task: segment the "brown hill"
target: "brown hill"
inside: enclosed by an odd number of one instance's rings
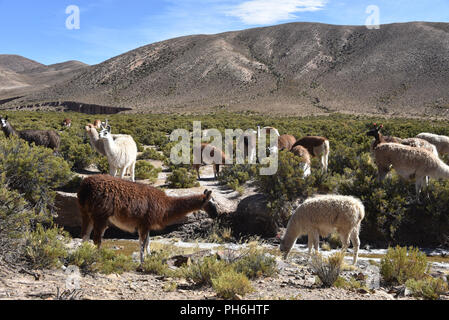
[[[73,77],[79,71],[88,65],[77,61],[69,61],[57,64],[47,66],[23,57],[15,55],[0,55],[0,100],[17,96],[29,94],[32,92],[57,84]]]
[[[128,107],[142,112],[208,111],[220,106],[229,110],[251,110],[283,114],[306,114],[331,112],[372,113],[395,115],[433,115],[446,116],[449,107],[449,23],[412,23],[384,25],[378,30],[369,30],[363,26],[339,26],[311,23],[296,23],[211,35],[197,35],[173,39],[148,45],[87,68],[69,80],[8,103],[4,106],[12,106],[29,103],[66,100],[94,104]]]

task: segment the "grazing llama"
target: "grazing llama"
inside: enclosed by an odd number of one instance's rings
[[[335,230],[337,231],[343,244],[342,251],[346,251],[351,241],[354,250],[353,261],[354,266],[357,262],[360,243],[359,234],[361,226],[361,222],[365,215],[364,207],[361,201],[355,197],[335,195],[326,195],[322,196],[316,196],[308,199],[298,207],[291,217],[288,223],[286,232],[280,244],[280,249],[286,258],[299,235],[308,235],[308,251],[310,256],[312,249],[312,244],[317,253],[319,250],[319,236],[325,237],[331,234]]]
[[[56,153],[59,151],[60,143],[60,137],[56,131],[52,130],[25,130],[19,131],[15,130],[8,120],[8,116],[4,117],[0,116],[0,122],[2,130],[7,138],[15,136],[27,141],[29,143],[34,143],[38,146],[42,146],[53,149]]]
[[[449,154],[449,137],[447,136],[434,134],[432,133],[421,133],[417,135],[417,138],[419,138],[427,141],[435,146],[439,154]]]
[[[211,145],[206,143],[202,143],[201,146],[201,164],[193,164],[193,168],[197,171],[198,179],[201,179],[199,170],[202,165],[204,165],[213,164],[214,174],[214,178],[217,179],[219,175],[220,165],[224,165],[226,162],[226,157],[224,153],[219,149],[214,146]],[[204,158],[203,157],[203,153],[204,151],[208,152],[211,162],[209,161],[206,162]],[[217,153],[220,158],[219,164],[218,162],[217,164],[214,160]]]
[[[410,138],[404,139],[396,137],[390,136],[383,136],[380,131],[383,127],[383,125],[377,126],[374,122],[374,128],[367,132],[367,135],[375,138],[375,140],[371,146],[371,152],[379,143],[397,143],[414,147],[426,149],[434,154],[438,157],[439,155],[438,151],[435,145],[423,139],[419,138]]]
[[[423,184],[426,183],[428,177],[437,179],[442,178],[449,178],[449,167],[434,154],[424,149],[404,145],[395,143],[380,143],[373,151],[375,162],[378,168],[378,177],[379,181],[383,181],[390,170],[390,166],[394,168],[398,175],[407,180],[415,179],[415,188],[418,197],[419,195]]]
[[[175,197],[167,196],[162,190],[146,185],[123,180],[106,175],[94,175],[83,180],[77,195],[82,219],[82,229],[81,236],[84,242],[88,240],[93,229],[93,242],[100,248],[102,238],[109,222],[122,230],[130,232],[138,231],[140,244],[140,262],[144,261],[145,249],[150,255],[149,234],[150,230],[160,230],[190,213],[195,211],[202,210],[206,211],[212,219],[218,216],[217,208],[212,198],[212,191],[206,191],[202,194],[182,197]]]
[[[307,149],[311,157],[316,157],[320,158],[320,161],[323,172],[327,172],[328,168],[328,160],[330,149],[329,141],[327,138],[319,136],[307,136],[295,142],[294,146],[293,144],[293,148],[299,145]]]
[[[306,148],[303,147],[299,145],[297,146],[296,146],[290,150],[293,154],[301,158],[303,164],[301,169],[303,170],[304,177],[308,177],[311,173],[311,162],[310,155]]]
[[[279,136],[278,141],[278,149],[280,150],[284,150],[291,151],[296,142],[296,138],[293,136],[288,134],[284,134],[284,135]]]
[[[115,177],[120,169],[120,178],[124,179],[123,178],[129,167],[131,174],[131,180],[135,182],[135,167],[137,159],[137,146],[134,140],[131,136],[125,137],[119,137],[114,140],[111,133],[111,128],[106,122],[106,127],[102,126],[102,130],[100,133],[100,140],[102,140],[104,144],[105,150],[109,165],[110,175]]]

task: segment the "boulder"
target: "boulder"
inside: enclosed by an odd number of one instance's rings
[[[263,237],[275,237],[282,223],[271,211],[267,206],[268,202],[266,196],[259,194],[255,194],[241,200],[237,207],[236,212],[231,217],[232,229],[236,234],[245,235],[257,235]]]
[[[81,227],[81,217],[77,201],[77,194],[73,193],[57,192],[55,200],[55,204],[57,216],[54,220],[59,226],[73,228]]]

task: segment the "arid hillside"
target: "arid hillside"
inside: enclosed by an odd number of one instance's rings
[[[37,91],[22,98],[6,103],[1,107],[11,107],[53,101],[74,101],[91,104],[131,108],[140,112],[162,112],[209,111],[217,109],[238,110],[251,110],[276,114],[313,114],[335,112],[405,116],[449,116],[449,23],[411,23],[384,25],[378,30],[370,30],[363,26],[340,26],[311,23],[293,23],[212,35],[196,35],[173,39],[148,45],[116,57],[97,65],[85,68],[70,79]]]
[[[57,84],[71,78],[79,71],[88,65],[78,61],[69,61],[57,64],[47,66],[32,60],[16,55],[0,55],[0,100],[26,95],[38,90]]]

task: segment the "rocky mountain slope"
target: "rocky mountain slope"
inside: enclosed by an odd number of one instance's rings
[[[0,55],[0,100],[28,94],[35,91],[57,84],[71,78],[79,71],[88,65],[78,61],[69,61],[57,64],[47,66],[32,60],[16,55]]]
[[[392,115],[431,115],[446,116],[449,106],[449,23],[414,23],[382,25],[379,30],[369,30],[363,26],[339,26],[311,23],[293,23],[212,35],[196,35],[173,39],[148,45],[118,56],[95,66],[87,67],[68,81],[59,83],[6,104],[11,107],[29,103],[66,100],[94,104],[128,107],[140,112],[159,112],[208,111],[220,108],[231,110],[251,110],[281,114],[312,114],[332,112],[369,113]]]

